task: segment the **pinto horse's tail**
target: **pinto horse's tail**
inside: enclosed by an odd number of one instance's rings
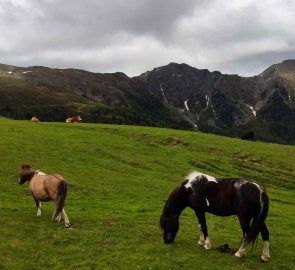
[[[58,185],[57,190],[57,198],[55,208],[55,210],[52,217],[52,221],[59,221],[61,217],[62,212],[64,205],[65,200],[67,193],[67,183],[63,180],[61,180]]]
[[[245,240],[249,243],[251,242],[253,247],[258,237],[259,233],[261,229],[264,224],[266,218],[268,214],[269,206],[269,200],[267,195],[265,191],[263,190],[261,190],[260,195],[260,209],[259,214],[255,217],[254,217],[251,225],[250,230]]]

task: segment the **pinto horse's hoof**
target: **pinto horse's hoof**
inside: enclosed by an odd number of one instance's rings
[[[67,223],[66,225],[65,223],[65,228],[71,228],[71,224]]]
[[[211,243],[205,243],[204,248],[207,250],[211,249]]]
[[[265,256],[261,256],[261,262],[264,263],[268,262],[269,257]]]
[[[209,238],[207,237],[205,241],[204,247],[207,251],[208,250],[211,248],[211,243]]]
[[[233,255],[236,255],[234,256],[239,258],[242,257],[240,253],[238,252],[237,252]]]
[[[210,244],[205,244],[204,247],[206,250],[211,249],[211,244],[209,243]]]
[[[246,255],[246,252],[244,251],[237,251],[234,255],[239,258],[240,258]]]
[[[203,246],[204,246],[205,242],[205,240],[199,240],[198,243],[198,245]]]

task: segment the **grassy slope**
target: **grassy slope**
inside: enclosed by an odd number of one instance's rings
[[[288,146],[249,142],[194,132],[138,127],[87,124],[37,123],[0,119],[0,212],[0,269],[184,269],[295,269],[293,232],[295,221],[294,213],[295,165],[294,146]],[[238,259],[231,255],[218,253],[214,248],[224,243],[229,243],[230,247],[238,247],[241,237],[241,231],[236,217],[225,218],[207,215],[207,221],[213,249],[206,251],[197,245],[198,229],[193,212],[189,208],[182,213],[180,230],[174,245],[164,245],[158,225],[158,221],[163,205],[169,194],[185,174],[194,169],[216,176],[240,176],[255,180],[267,188],[271,201],[270,211],[267,222],[271,235],[271,261],[267,264],[261,264],[258,260],[262,251],[262,240],[259,241],[257,247],[244,258]],[[59,172],[67,179],[69,190],[65,208],[74,227],[70,230],[63,229],[63,224],[52,224],[50,220],[53,209],[52,203],[43,203],[43,217],[35,217],[35,206],[26,186],[18,186],[17,181],[20,163],[30,163],[36,168],[49,173]]]

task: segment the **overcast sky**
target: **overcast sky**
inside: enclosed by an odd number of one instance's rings
[[[295,59],[295,0],[154,0],[0,0],[0,63],[22,66],[40,65],[61,68],[78,68],[100,73],[121,71],[130,76],[135,76],[152,69],[172,62],[185,63],[197,68],[207,68],[212,71],[217,70],[226,73],[248,76],[257,75],[272,64],[288,59]]]

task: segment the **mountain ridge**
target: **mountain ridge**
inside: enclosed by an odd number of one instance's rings
[[[198,69],[185,64],[169,63],[168,65],[155,68],[140,75],[131,78],[122,72],[110,73],[96,73],[75,69],[55,69],[39,66],[34,66],[26,68],[0,64],[0,115],[17,119],[28,119],[35,114],[45,121],[62,121],[71,114],[81,114],[83,119],[87,122],[96,122],[143,125],[185,129],[196,129],[207,132],[230,136],[239,136],[250,130],[254,131],[256,138],[265,141],[295,144],[295,60],[286,60],[281,63],[272,65],[260,74],[252,77],[244,77],[234,74],[223,74],[218,71],[211,72],[207,69]]]

